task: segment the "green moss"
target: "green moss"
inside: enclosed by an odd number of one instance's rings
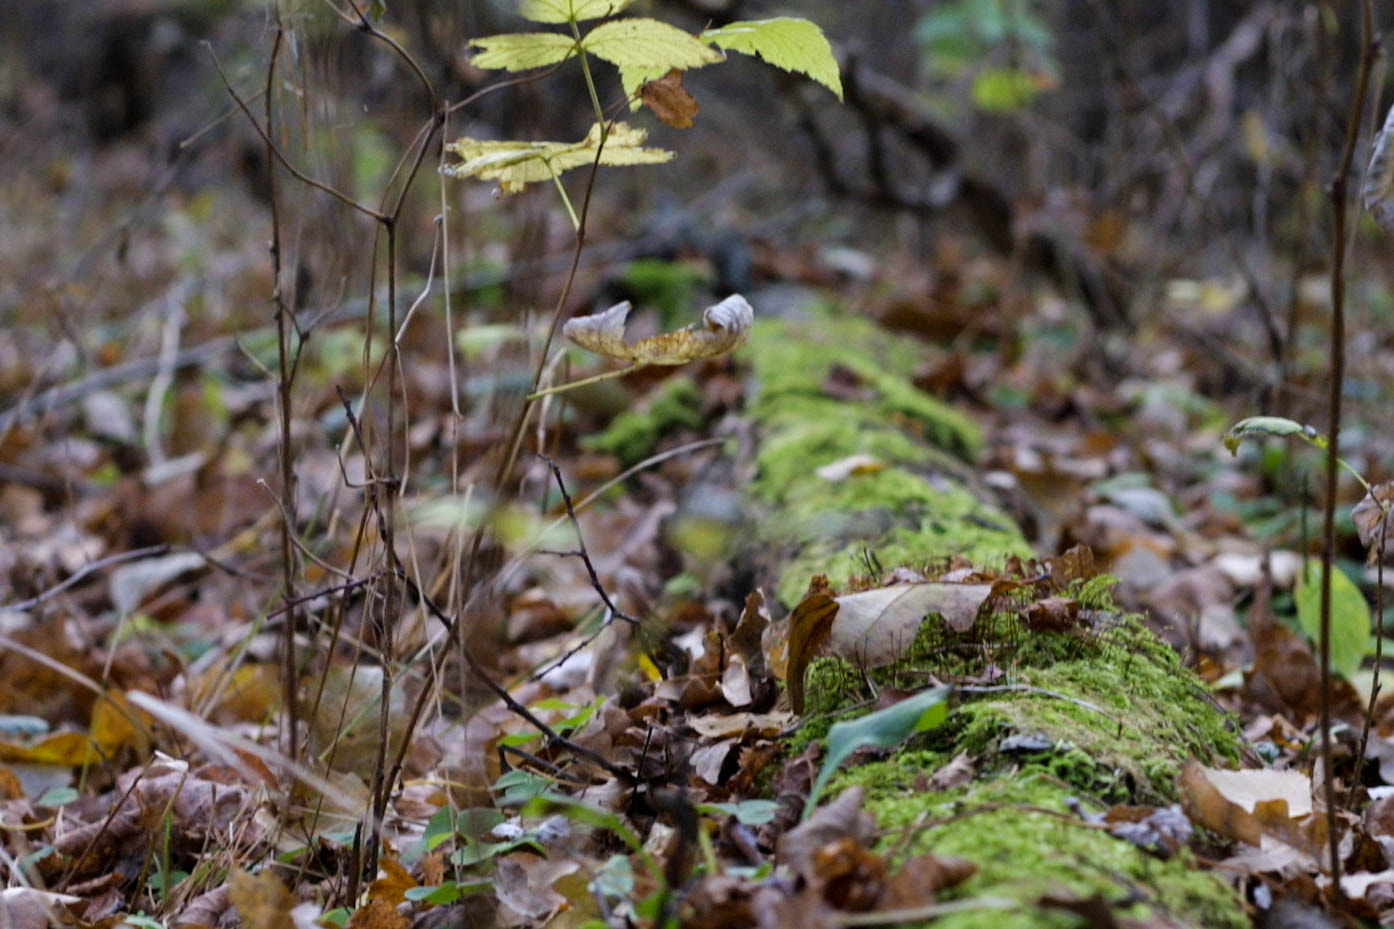
[[[975,863],[978,872],[945,896],[968,900],[982,896],[1007,897],[1023,902],[1019,909],[967,911],[935,920],[934,929],[1076,927],[1086,924],[1078,917],[1035,905],[1044,894],[1099,895],[1115,901],[1139,891],[1142,900],[1118,911],[1119,915],[1144,920],[1165,914],[1181,924],[1218,929],[1250,925],[1238,896],[1218,875],[1198,870],[1188,852],[1164,861],[1086,824],[1069,812],[1070,789],[1045,772],[1035,771],[1009,778],[975,782],[963,788],[939,793],[923,790],[923,776],[907,773],[938,757],[908,752],[891,761],[862,765],[841,778],[847,786],[856,782],[867,790],[866,808],[876,814],[882,829],[881,850],[900,848],[908,836],[907,854],[930,853],[967,858]]]
[[[756,371],[757,391],[751,412],[764,423],[789,409],[791,394],[839,402],[839,422],[849,415],[871,418],[887,426],[894,426],[970,460],[982,450],[981,432],[968,416],[910,385],[920,360],[913,340],[893,336],[863,317],[839,314],[800,321],[757,319],[749,344],[743,352],[752,362]],[[851,376],[843,389],[855,402],[828,395],[828,380],[840,369]]]
[[[865,712],[872,696],[887,687],[914,689],[932,681],[993,682],[977,692],[964,685],[945,724],[914,736],[887,760],[847,766],[834,778],[829,795],[857,783],[868,789],[867,808],[881,821],[883,849],[962,855],[978,864],[978,874],[952,893],[965,900],[988,895],[1024,901],[1021,909],[968,911],[936,920],[934,927],[1081,926],[1082,918],[1034,905],[1046,893],[1100,894],[1113,901],[1138,891],[1142,900],[1119,915],[1207,927],[1248,926],[1239,897],[1219,877],[1196,869],[1187,855],[1164,861],[1088,825],[1068,812],[1066,800],[1160,804],[1175,801],[1175,779],[1187,756],[1222,765],[1237,760],[1241,744],[1235,728],[1170,649],[1112,602],[1109,577],[1070,585],[1079,616],[1031,622],[1029,587],[961,633],[931,616],[896,665],[866,670],[838,657],[814,660],[805,676],[808,715],[786,746],[794,754],[839,721]],[[752,362],[755,386],[749,411],[761,431],[751,498],[765,510],[756,525],[761,548],[783,552],[776,594],[788,606],[799,600],[812,574],[826,573],[835,585],[900,565],[931,568],[957,555],[988,569],[1032,552],[1010,519],[974,495],[970,461],[982,442],[972,422],[912,386],[915,342],[888,336],[863,319],[818,316],[803,322],[761,321],[745,354]],[[933,772],[964,751],[973,757],[977,775],[967,787],[940,793],[927,788]],[[818,477],[818,467],[857,454],[873,455],[883,468],[833,481]],[[1011,736],[1035,737],[1023,751],[1004,741]]]
[[[662,325],[665,330],[672,328],[684,315],[691,314],[697,289],[706,283],[710,276],[705,270],[687,263],[654,259],[638,259],[629,263],[624,274],[624,283],[631,292],[635,304],[653,306],[659,310]]]
[[[699,428],[702,422],[700,413],[701,395],[699,388],[689,377],[676,377],[661,385],[635,409],[628,410],[615,417],[609,426],[600,434],[583,438],[581,444],[583,448],[613,454],[626,466],[636,463],[651,453],[665,433],[677,428]]]
[[[754,397],[748,410],[762,431],[751,496],[769,511],[760,521],[759,541],[790,550],[774,592],[784,605],[796,604],[813,574],[823,573],[837,586],[859,575],[902,565],[919,568],[960,555],[985,565],[1000,564],[1009,555],[1030,556],[1030,548],[1008,518],[966,488],[973,476],[967,463],[982,447],[980,431],[966,416],[910,385],[918,361],[912,340],[892,337],[867,320],[850,316],[800,322],[760,320],[745,352],[754,367]],[[817,468],[858,454],[875,457],[882,469],[833,482],[817,476]]]

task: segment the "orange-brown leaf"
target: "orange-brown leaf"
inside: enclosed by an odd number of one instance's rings
[[[700,107],[695,98],[682,85],[682,70],[672,69],[664,77],[642,84],[639,93],[642,103],[648,106],[663,123],[676,128],[690,128]]]
[[[824,590],[809,595],[796,607],[789,621],[789,656],[786,681],[791,704],[796,713],[803,713],[805,699],[804,676],[808,664],[827,640],[839,607],[835,599]]]

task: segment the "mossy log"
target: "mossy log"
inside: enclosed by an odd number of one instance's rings
[[[891,757],[852,765],[836,776],[825,798],[857,785],[883,830],[883,846],[901,855],[929,852],[969,859],[977,873],[948,894],[960,900],[1012,898],[1017,909],[963,910],[933,922],[954,929],[1090,925],[1063,902],[1097,897],[1122,917],[1163,925],[1225,928],[1250,925],[1241,899],[1222,877],[1199,867],[1186,849],[1160,855],[1111,834],[1096,815],[1113,805],[1164,806],[1177,801],[1177,777],[1187,757],[1223,767],[1237,763],[1242,745],[1235,723],[1212,702],[1202,684],[1144,624],[1112,603],[1109,579],[1081,577],[1058,593],[1069,622],[1041,622],[1026,594],[1015,608],[993,609],[962,633],[929,616],[902,661],[872,672],[834,656],[813,661],[806,678],[807,713],[787,748],[791,756],[826,736],[832,723],[865,712],[875,687],[921,688],[932,680],[959,683],[947,722],[913,738]],[[898,567],[934,576],[951,562],[972,564],[990,575],[1035,554],[1011,518],[987,499],[976,470],[984,439],[973,419],[912,385],[925,348],[866,319],[814,307],[794,317],[760,319],[738,360],[749,372],[746,410],[755,440],[733,473],[748,474],[746,547],[739,560],[754,564],[784,609],[795,607],[815,575],[825,575],[835,588],[871,583]],[[648,453],[664,431],[693,425],[701,395],[690,381],[680,378],[660,387],[645,405],[622,416],[589,443],[632,461]],[[936,790],[934,776],[953,763],[969,773],[968,781]],[[855,457],[861,464],[834,478],[818,469]],[[726,533],[719,548],[728,556],[734,534]]]
[[[1220,875],[1199,868],[1188,850],[1159,855],[1115,836],[1087,817],[1114,804],[1157,806],[1177,801],[1176,777],[1188,756],[1226,767],[1237,762],[1242,744],[1233,721],[1212,702],[1202,684],[1140,620],[1115,608],[1104,581],[1082,579],[1064,591],[1074,620],[1056,627],[1028,620],[1029,609],[997,610],[960,634],[929,616],[903,662],[871,675],[838,658],[818,659],[808,671],[809,713],[789,750],[822,736],[876,685],[923,686],[928,679],[981,682],[959,690],[946,724],[915,737],[892,757],[851,767],[836,776],[835,789],[859,785],[884,831],[884,848],[961,856],[976,864],[976,875],[951,892],[955,898],[1010,897],[1022,903],[1016,910],[967,910],[934,921],[944,927],[1081,926],[1086,920],[1049,900],[1099,898],[1117,906],[1118,916],[1200,927],[1249,926],[1241,898]],[[757,426],[754,478],[749,490],[760,546],[781,552],[771,574],[776,596],[787,608],[797,602],[813,574],[826,574],[834,584],[903,566],[931,574],[955,557],[992,572],[1032,552],[1017,527],[975,487],[974,463],[983,446],[980,431],[965,415],[911,386],[919,360],[916,344],[858,318],[812,312],[807,318],[760,321],[745,352],[752,371],[748,413]],[[867,455],[877,463],[837,481],[818,476],[819,468],[855,455]],[[956,758],[972,772],[971,781],[940,791],[930,786],[934,775]]]

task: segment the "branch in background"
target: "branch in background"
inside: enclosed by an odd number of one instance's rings
[[[1341,883],[1340,836],[1337,829],[1335,793],[1331,746],[1331,598],[1339,466],[1339,446],[1345,355],[1344,281],[1347,235],[1348,186],[1375,59],[1380,51],[1380,37],[1375,33],[1372,0],[1360,0],[1362,56],[1347,116],[1342,154],[1329,188],[1332,205],[1332,262],[1330,278],[1332,317],[1329,346],[1330,386],[1328,405],[1328,437],[1323,508],[1322,576],[1320,593],[1321,749],[1324,800],[1326,808],[1332,890],[1337,905],[1345,901]]]
[[[876,185],[859,189],[843,178],[835,150],[807,103],[798,102],[800,126],[809,137],[816,165],[831,193],[878,207],[922,215],[937,215],[951,208],[962,208],[971,218],[985,241],[1000,252],[1011,253],[1020,249],[1027,264],[1068,289],[1077,288],[1094,319],[1101,328],[1116,328],[1127,323],[1126,305],[1122,295],[1127,290],[1124,269],[1090,252],[1086,245],[1045,228],[1023,228],[1009,194],[997,184],[962,167],[962,147],[954,134],[939,122],[909,89],[871,68],[844,50],[838,56],[843,73],[846,106],[860,115],[869,135],[885,129],[922,154],[928,167],[938,175],[927,195],[913,195],[894,186],[884,168]],[[881,143],[869,140],[875,159]]]

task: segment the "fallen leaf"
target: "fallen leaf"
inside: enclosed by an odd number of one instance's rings
[[[417,886],[417,882],[410,876],[400,862],[392,858],[380,859],[379,868],[385,874],[370,885],[369,892],[371,899],[384,901],[394,906],[405,901],[405,891]]]
[[[750,705],[753,700],[751,682],[744,658],[739,655],[733,654],[728,656],[727,665],[723,671],[720,685],[723,696],[732,707],[738,708]]]
[[[806,876],[828,904],[841,911],[860,912],[871,909],[882,895],[886,871],[885,859],[869,850],[856,838],[844,837],[819,847],[813,853],[811,874]]]
[[[946,791],[969,783],[975,777],[976,769],[968,752],[961,752],[949,762],[938,769],[930,779],[929,784],[930,790],[938,792]]]
[[[819,478],[834,483],[841,482],[854,475],[874,474],[885,469],[886,464],[874,456],[867,454],[856,454],[831,462],[816,469],[815,473]]]
[[[1292,820],[1312,813],[1311,779],[1299,772],[1266,770],[1227,771],[1207,767],[1192,759],[1184,766],[1179,782],[1186,811],[1191,819],[1219,833],[1255,846],[1260,845],[1265,828],[1275,832],[1282,829],[1285,820]]]
[[[411,919],[399,912],[394,905],[385,899],[374,899],[354,911],[347,924],[347,929],[411,929]]]
[[[248,929],[296,929],[291,913],[297,901],[291,893],[271,869],[267,868],[254,875],[236,867],[229,875],[229,899],[240,915],[242,925]]]
[[[976,873],[977,867],[973,862],[958,857],[943,857],[926,853],[907,859],[902,866],[886,883],[877,906],[878,910],[896,910],[909,909],[931,903],[938,892],[958,885]]]
[[[973,625],[980,609],[993,589],[991,584],[962,584],[924,583],[890,586],[837,598],[839,612],[830,632],[830,647],[833,653],[876,667],[893,661],[902,656],[918,632],[920,624],[929,615],[939,615],[951,629],[960,633],[968,631]]]
[[[862,787],[851,787],[826,806],[819,808],[804,822],[780,836],[776,851],[776,863],[787,866],[793,873],[807,877],[814,873],[814,856],[818,848],[847,837],[862,841],[871,835],[876,826],[874,817],[861,809],[865,794]]]
[[[1394,501],[1394,482],[1386,482],[1374,486],[1371,490],[1352,510],[1352,517],[1355,524],[1362,544],[1368,550],[1372,561],[1377,558],[1381,545],[1387,547],[1391,521],[1394,521],[1394,510],[1386,511]]]
[[[806,596],[795,608],[789,620],[787,671],[786,683],[791,705],[795,713],[802,714],[805,704],[804,677],[808,664],[826,642],[839,608],[838,602],[824,590],[818,590]]]
[[[66,915],[63,905],[80,903],[81,899],[75,896],[26,887],[11,887],[0,890],[0,925],[8,929],[48,929],[52,926],[60,926],[77,922]]]
[[[703,324],[660,334],[629,344],[624,341],[625,322],[633,306],[626,300],[598,314],[573,318],[563,328],[564,334],[578,345],[598,354],[643,365],[680,365],[694,360],[721,356],[742,344],[748,336],[753,322],[753,309],[742,295],[734,294],[703,312]]]

